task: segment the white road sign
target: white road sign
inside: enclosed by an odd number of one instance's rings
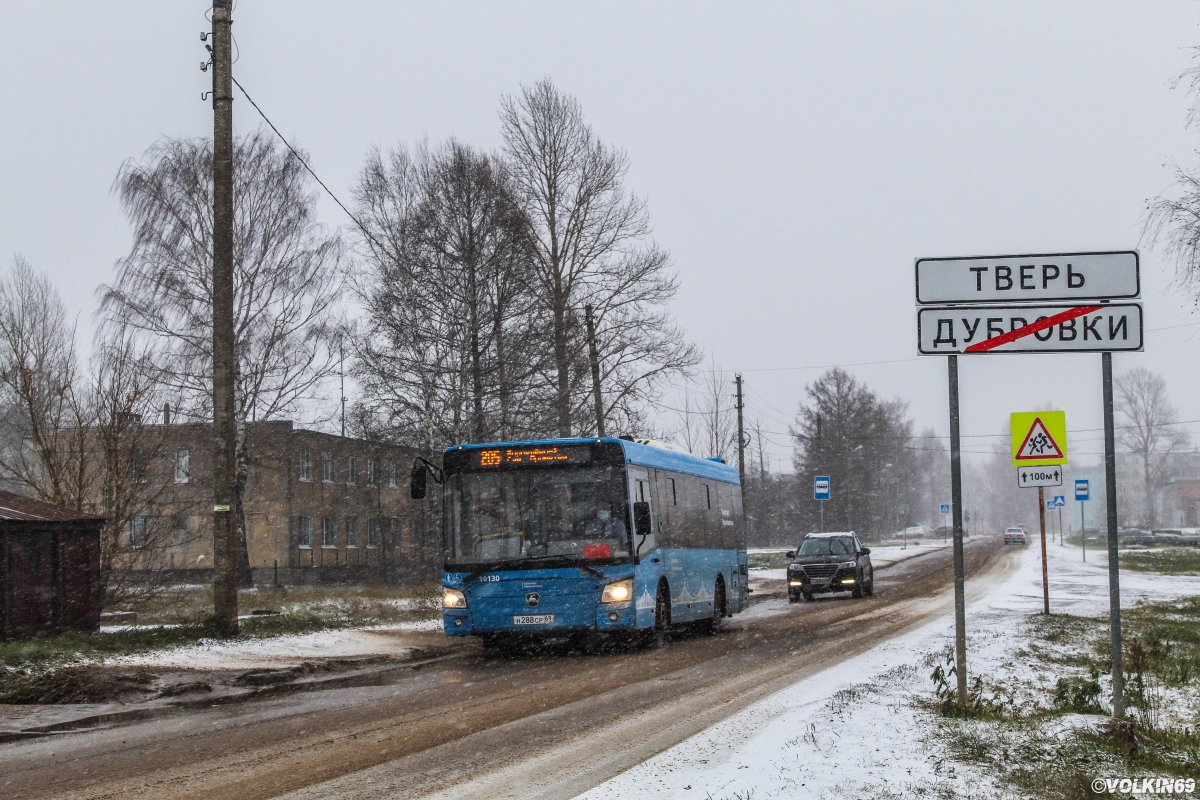
[[[925,355],[1007,353],[1135,351],[1143,350],[1143,322],[1141,304],[1083,305],[923,308],[918,311],[919,352]]]
[[[1062,466],[1047,466],[1045,467],[1017,467],[1018,488],[1032,488],[1052,486],[1061,486],[1063,482]]]
[[[1089,300],[1093,299],[1130,300],[1140,296],[1139,256],[1135,251],[950,258],[925,258],[916,260],[916,296],[918,305],[961,303],[1003,303]]]

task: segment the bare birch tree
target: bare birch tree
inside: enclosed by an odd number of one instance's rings
[[[1152,527],[1157,523],[1157,497],[1172,476],[1176,457],[1188,444],[1189,436],[1177,426],[1179,413],[1169,401],[1165,379],[1143,367],[1137,367],[1120,375],[1115,382],[1116,410],[1120,420],[1117,433],[1118,443],[1140,462],[1143,499],[1143,524]]]
[[[1148,201],[1147,212],[1143,224],[1143,237],[1153,246],[1161,247],[1165,254],[1175,262],[1177,282],[1194,296],[1200,296],[1200,169],[1184,166],[1172,161],[1171,168],[1174,174],[1174,187]],[[1185,85],[1187,93],[1194,99],[1183,127],[1190,128],[1200,123],[1200,47],[1192,49],[1192,64],[1175,78],[1174,86]]]
[[[4,411],[0,419],[0,477],[16,491],[81,511],[85,499],[88,480],[85,467],[87,400],[80,390],[80,374],[75,345],[75,331],[58,292],[46,277],[32,268],[22,257],[16,256],[9,274],[0,277],[0,406]]]
[[[324,383],[337,369],[336,339],[342,323],[338,305],[345,281],[343,243],[338,235],[326,232],[316,221],[316,196],[309,191],[309,177],[299,158],[274,142],[269,133],[258,131],[234,143],[234,250],[237,450],[238,460],[236,506],[243,577],[249,575],[242,502],[251,459],[246,432],[247,419],[268,420],[312,406]],[[182,412],[201,419],[211,419],[212,333],[212,142],[207,139],[164,139],[148,150],[142,163],[126,162],[116,178],[115,189],[134,230],[131,252],[117,263],[117,281],[103,290],[102,312],[154,345],[157,381],[174,396]]]
[[[357,287],[371,323],[357,339],[358,374],[364,384],[364,401],[391,436],[432,451],[453,442],[540,434],[545,429],[546,391],[538,382],[544,336],[526,275],[530,255],[527,219],[516,204],[504,162],[452,140],[435,150],[421,144],[411,152],[399,147],[386,156],[376,150],[369,157],[355,192],[359,215],[369,234],[361,238],[367,269]]]
[[[552,383],[555,423],[560,437],[591,430],[594,425],[583,317],[584,305],[593,305],[601,372],[604,415],[618,426],[636,426],[645,402],[668,377],[689,371],[701,359],[698,351],[686,342],[665,307],[678,290],[668,255],[651,240],[646,202],[627,193],[623,184],[629,166],[626,153],[603,144],[584,119],[581,105],[546,79],[502,99],[500,114],[505,147],[521,203],[531,223],[533,238],[532,270],[540,303],[549,323],[550,369],[546,378]]]
[[[87,454],[89,481],[88,495],[95,512],[106,519],[101,536],[101,576],[105,590],[106,605],[135,603],[156,595],[166,586],[168,549],[175,543],[173,520],[158,513],[161,505],[170,499],[173,508],[180,509],[177,498],[168,498],[175,484],[163,479],[161,463],[165,457],[165,428],[148,424],[165,398],[152,365],[153,354],[126,329],[118,325],[102,326],[92,352],[88,398],[90,425]]]
[[[123,330],[110,326],[102,329],[95,342],[88,376],[78,367],[73,326],[69,324],[60,296],[49,280],[18,257],[10,274],[0,279],[0,397],[7,412],[0,419],[0,477],[18,492],[105,518],[101,534],[101,574],[106,605],[147,598],[162,588],[164,560],[171,530],[157,515],[156,507],[169,484],[148,480],[147,472],[162,450],[162,430],[142,425],[143,416],[154,412],[160,396],[147,363],[149,354],[139,350]]]

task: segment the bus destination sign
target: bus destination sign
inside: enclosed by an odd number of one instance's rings
[[[591,449],[589,445],[537,445],[539,446],[487,448],[478,450],[477,466],[481,468],[493,468],[507,466],[534,466],[556,464],[575,464],[588,463],[591,459]]]

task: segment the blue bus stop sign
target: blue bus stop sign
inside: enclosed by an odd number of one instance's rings
[[[814,476],[814,499],[821,501],[830,500],[830,480],[829,476]]]
[[[1086,501],[1090,499],[1089,486],[1089,481],[1085,479],[1077,479],[1075,482],[1075,499],[1078,501]]]

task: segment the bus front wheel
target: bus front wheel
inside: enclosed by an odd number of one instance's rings
[[[649,649],[660,649],[666,645],[668,629],[671,623],[671,604],[669,590],[665,584],[660,584],[657,595],[655,607],[655,624],[649,635],[648,642]]]

